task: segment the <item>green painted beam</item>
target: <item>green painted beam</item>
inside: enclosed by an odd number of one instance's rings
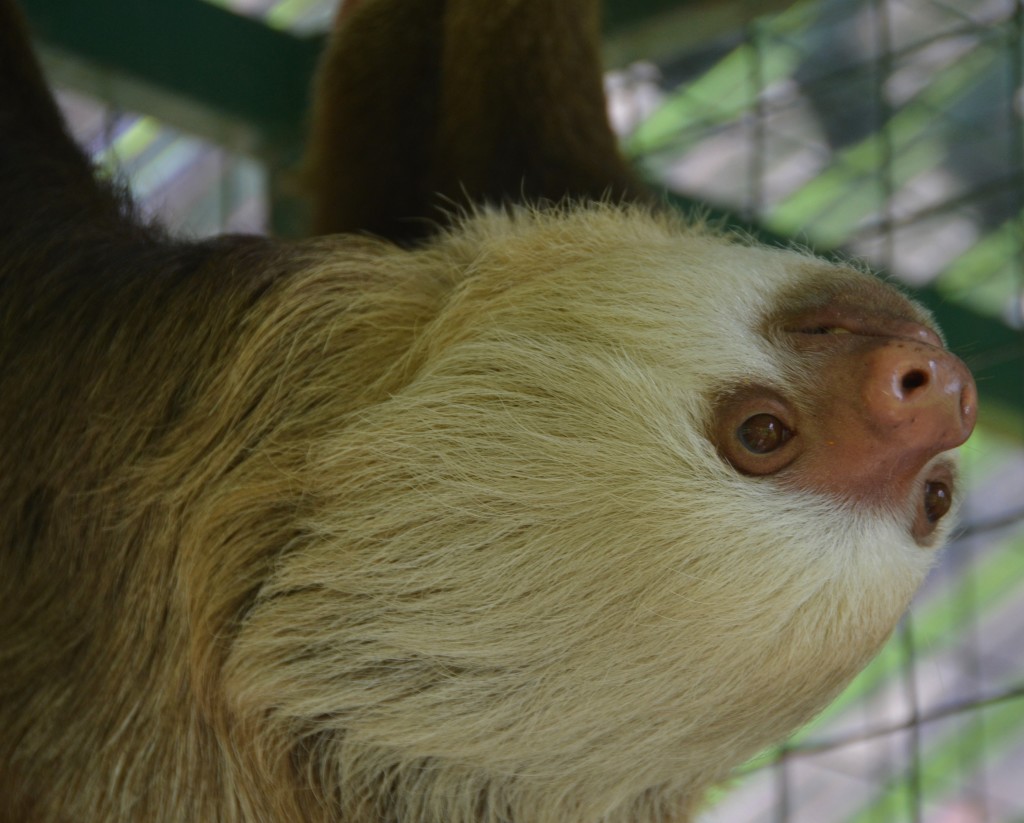
[[[310,78],[322,46],[322,38],[301,38],[199,0],[22,0],[37,39],[61,58],[71,57],[94,72],[97,68],[156,91],[157,100],[166,95],[250,128],[274,140],[295,138],[306,116]],[[753,17],[791,4],[787,0],[604,0],[606,57],[615,65],[668,52],[677,53],[706,43],[739,28]],[[94,92],[89,83],[83,91]]]
[[[983,421],[1001,428],[1007,425],[1020,437],[1020,421],[1024,414],[1024,334],[991,317],[982,315],[962,305],[951,302],[935,289],[926,288],[914,292],[914,296],[930,309],[945,334],[950,349],[957,353],[972,369],[979,391],[979,410]],[[996,411],[1006,411],[1016,415],[1016,422],[996,420]]]
[[[610,32],[638,24],[650,18],[674,11],[683,6],[699,6],[705,4],[707,0],[605,0],[604,5],[603,19],[605,31]]]
[[[606,67],[613,69],[623,67],[639,60],[658,62],[707,47],[721,38],[741,32],[756,18],[782,10],[794,4],[794,0],[603,0],[603,56]]]
[[[290,142],[300,134],[307,115],[309,82],[322,45],[318,40],[299,38],[197,0],[90,0],[81,3],[64,0],[21,0],[36,38],[45,46],[163,91],[256,128],[269,140]]]

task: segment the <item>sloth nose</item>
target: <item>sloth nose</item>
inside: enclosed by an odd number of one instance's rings
[[[977,413],[977,390],[972,376],[964,363],[949,351],[924,342],[898,338],[889,340],[870,355],[863,386],[866,411],[873,424],[887,431],[907,449],[921,448],[933,454],[958,446],[964,442],[973,430]]]

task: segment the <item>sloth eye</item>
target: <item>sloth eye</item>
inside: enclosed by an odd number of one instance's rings
[[[849,330],[839,326],[833,326],[824,325],[820,326],[816,326],[799,329],[799,333],[813,335],[836,335],[851,334]]]
[[[950,510],[952,503],[952,497],[950,488],[946,483],[939,481],[927,481],[924,487],[924,512],[928,523],[934,523],[941,519]]]
[[[766,413],[760,413],[749,418],[740,425],[736,432],[737,437],[742,446],[750,452],[756,454],[765,454],[775,451],[787,442],[793,436],[793,432],[776,416]]]

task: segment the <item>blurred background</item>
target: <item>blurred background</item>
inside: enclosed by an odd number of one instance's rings
[[[974,370],[981,394],[981,424],[964,449],[967,498],[959,531],[887,648],[832,707],[789,742],[745,765],[702,815],[702,823],[1024,823],[1024,128],[1024,0],[606,0],[604,32],[610,116],[627,153],[686,210],[698,206],[773,243],[795,242],[823,253],[859,257],[905,286],[936,313],[952,347]],[[75,132],[99,164],[132,187],[144,210],[183,234],[198,236],[227,231],[301,235],[306,215],[297,176],[307,116],[309,81],[337,0],[94,0],[22,0],[36,30],[44,63]]]

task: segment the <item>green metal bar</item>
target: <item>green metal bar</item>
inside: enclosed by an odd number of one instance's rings
[[[603,26],[606,33],[640,23],[649,18],[674,11],[685,5],[698,5],[697,2],[682,0],[605,0],[603,11]]]
[[[92,0],[77,3],[66,0],[21,0],[35,35],[45,45],[74,54],[90,62],[173,93],[206,108],[219,111],[251,124],[272,139],[290,141],[303,127],[308,110],[310,78],[322,45],[319,39],[302,39],[198,0]]]

